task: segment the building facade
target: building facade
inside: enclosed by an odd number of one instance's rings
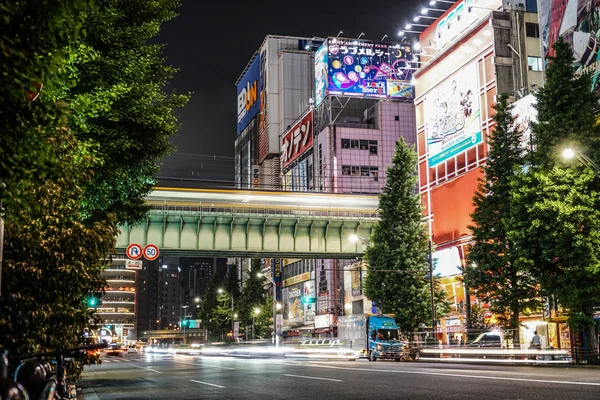
[[[237,137],[235,143],[235,181],[238,188],[273,189],[281,189],[280,172],[280,135],[308,106],[309,99],[312,95],[314,70],[313,65],[314,51],[321,43],[320,39],[269,35],[265,39],[244,70],[236,83],[237,89]]]
[[[452,304],[452,313],[439,321],[440,338],[447,344],[451,336],[466,335],[465,319],[470,304],[477,300],[466,295],[461,276],[464,268],[471,268],[464,260],[473,239],[468,226],[471,222],[470,215],[473,211],[473,196],[483,175],[481,168],[486,162],[489,148],[487,142],[494,128],[493,109],[498,93],[508,93],[513,101],[532,99],[526,95],[543,83],[537,58],[540,54],[539,33],[535,17],[535,7],[529,11],[524,4],[513,7],[498,0],[463,0],[454,4],[418,36],[422,48],[421,65],[416,73],[415,94],[419,181],[419,187],[430,237],[436,249],[433,257],[436,263],[436,273],[441,275],[441,282]],[[529,325],[522,336],[524,343],[531,339],[534,328],[543,322],[540,314],[522,322]]]
[[[126,265],[129,260],[123,257],[115,256],[111,261],[110,265],[101,273],[107,284],[101,306],[96,309],[97,316],[101,317],[102,323],[102,334],[112,338],[100,337],[109,342],[122,342],[126,340],[135,340],[137,336],[136,333],[136,307],[137,303],[136,286],[136,277],[137,273],[135,269],[127,269]]]
[[[178,264],[172,263],[167,264],[163,264],[160,269],[158,285],[160,326],[159,329],[175,329],[180,327],[181,320],[188,311],[184,307],[183,296],[184,292],[181,274],[181,270]]]

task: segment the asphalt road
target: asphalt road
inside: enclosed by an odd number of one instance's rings
[[[120,357],[105,357],[103,365],[87,367],[80,385],[85,400],[134,399],[267,399],[436,399],[524,399],[528,400],[569,399],[600,399],[600,369],[593,367],[482,365],[379,361],[372,364],[366,360],[348,361],[301,360],[170,355],[133,354]]]

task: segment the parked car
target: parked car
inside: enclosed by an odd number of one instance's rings
[[[503,348],[503,338],[500,332],[491,331],[493,332],[485,332],[480,334],[476,339],[469,343],[467,343],[467,347],[493,348]]]

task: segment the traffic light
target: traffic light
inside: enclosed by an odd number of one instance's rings
[[[302,300],[303,303],[306,304],[312,304],[316,302],[316,298],[312,297],[303,297]]]
[[[189,319],[183,319],[181,324],[183,328],[184,327],[189,327],[190,322]]]
[[[91,293],[93,294],[88,295],[86,299],[87,306],[90,308],[95,308],[101,305],[102,305],[102,299],[100,294],[98,293]]]

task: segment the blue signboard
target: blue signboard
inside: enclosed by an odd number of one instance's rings
[[[260,109],[259,89],[260,87],[260,71],[261,65],[260,60],[260,56],[257,55],[248,68],[246,72],[238,84],[237,89],[237,134],[239,134],[248,124],[253,117],[257,115]]]
[[[418,57],[414,54],[410,45],[406,44],[385,44],[351,39],[329,38],[327,42],[327,46],[323,45],[315,55],[315,65],[316,89],[315,98],[317,105],[325,95],[338,95],[372,98],[410,99],[414,96],[411,83],[413,72],[418,68]],[[325,94],[319,88],[323,85],[323,66],[327,63],[327,81]]]

